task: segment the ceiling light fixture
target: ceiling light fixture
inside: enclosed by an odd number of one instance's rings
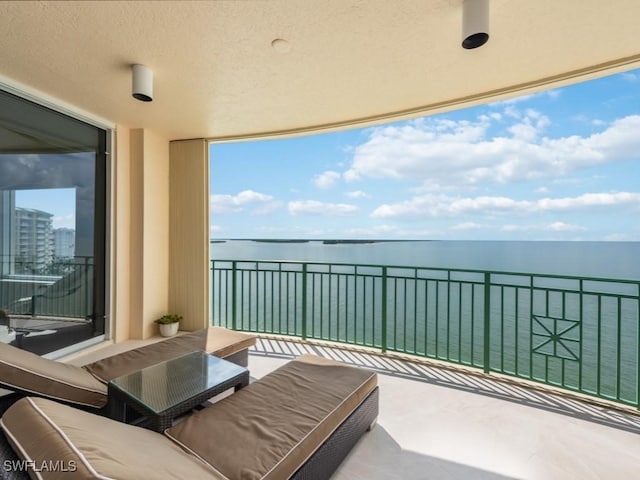
[[[489,38],[489,0],[463,0],[463,8],[462,47],[466,49],[475,49],[485,44]]]
[[[151,69],[143,65],[135,64],[132,67],[132,96],[136,99],[145,102],[151,102],[153,99],[153,73]]]

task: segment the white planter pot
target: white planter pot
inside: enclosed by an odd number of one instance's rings
[[[163,324],[159,324],[159,327],[161,336],[165,337],[169,337],[175,335],[178,331],[179,326],[179,322],[173,322],[175,323]]]

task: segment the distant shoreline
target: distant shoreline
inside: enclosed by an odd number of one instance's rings
[[[418,240],[414,239],[261,239],[239,238],[231,238],[229,239],[210,239],[210,243],[223,243],[231,241],[241,241],[261,243],[288,244],[299,244],[316,242],[328,245],[332,245],[353,244],[355,245],[381,243],[402,242],[432,242],[437,240],[422,239]]]

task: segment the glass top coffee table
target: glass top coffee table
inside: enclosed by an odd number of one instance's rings
[[[138,414],[135,423],[159,432],[171,426],[174,419],[201,404],[208,399],[231,388],[236,391],[249,384],[249,372],[246,368],[202,352],[193,352],[184,356],[169,360],[111,380],[108,386],[108,415],[117,420],[131,423],[131,408]]]

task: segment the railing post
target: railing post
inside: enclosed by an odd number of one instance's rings
[[[237,291],[237,282],[236,275],[237,277],[236,266],[236,261],[233,261],[232,264],[232,330],[236,330],[237,314],[237,297],[236,299]]]
[[[211,259],[210,262],[210,272],[211,292],[210,307],[209,322],[209,326],[214,325],[215,309],[215,268],[215,260]]]
[[[307,281],[307,263],[303,263],[302,268],[302,339],[306,341],[307,335]]]
[[[382,270],[382,324],[381,328],[382,328],[381,348],[383,353],[385,353],[387,349],[387,267],[383,265]]]
[[[483,368],[485,373],[490,373],[490,351],[491,347],[490,340],[490,316],[491,310],[490,306],[491,290],[491,274],[485,271],[484,276],[484,334],[483,336],[484,352]]]
[[[36,295],[32,295],[32,310],[31,315],[32,317],[36,317],[36,305],[37,293]]]

